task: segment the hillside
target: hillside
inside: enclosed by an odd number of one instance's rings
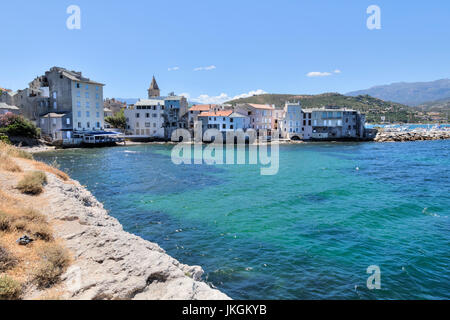
[[[300,100],[304,108],[317,108],[327,106],[339,106],[353,109],[366,113],[368,122],[377,123],[381,122],[381,116],[385,116],[386,121],[395,122],[414,122],[419,121],[416,117],[416,110],[404,105],[396,103],[388,102],[368,96],[362,96],[352,97],[334,93],[327,93],[318,95],[300,95],[278,94],[268,94],[255,96],[241,99],[234,100],[227,102],[234,105],[238,103],[274,104],[278,108],[283,108],[286,100]]]
[[[450,119],[450,98],[449,98],[447,99],[446,99],[435,101],[425,103],[418,106],[417,109],[423,112],[434,113],[438,113],[442,115],[440,116],[446,116],[447,119]]]
[[[369,95],[387,101],[392,101],[412,106],[416,106],[431,101],[435,101],[450,98],[450,79],[443,79],[430,82],[424,82],[408,83],[404,82],[387,85],[376,86],[368,89],[346,93],[350,96]]]

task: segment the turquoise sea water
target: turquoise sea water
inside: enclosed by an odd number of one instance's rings
[[[183,263],[202,266],[206,272],[204,279],[235,299],[450,299],[450,141],[426,141],[398,144],[354,143],[323,143],[280,146],[280,171],[276,176],[261,176],[259,165],[173,165],[170,158],[171,147],[152,145],[83,150],[69,150],[37,155],[38,159],[50,162],[56,160],[64,170],[87,187],[124,226],[126,230],[158,244]],[[377,264],[381,270],[381,290],[368,290],[366,268]]]

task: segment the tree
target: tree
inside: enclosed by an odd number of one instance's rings
[[[39,132],[35,125],[28,120],[21,116],[11,113],[7,113],[0,116],[0,132],[9,136],[14,136],[32,138],[38,138]]]
[[[109,123],[113,128],[115,128],[125,130],[127,125],[127,123],[126,118],[124,114],[124,110],[122,108],[116,115],[108,117],[105,118],[105,122]]]

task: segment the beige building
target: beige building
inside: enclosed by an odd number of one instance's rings
[[[254,104],[245,103],[236,105],[235,110],[238,113],[248,116],[250,119],[250,127],[258,132],[258,133],[263,130],[267,130],[269,136],[275,127],[276,119],[275,120],[276,111],[275,107],[270,105]]]

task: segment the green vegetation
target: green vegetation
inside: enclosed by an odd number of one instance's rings
[[[34,274],[34,279],[37,284],[40,288],[47,288],[57,283],[69,264],[70,260],[69,257],[68,252],[57,244],[47,244],[39,250],[38,254],[42,260],[39,265]]]
[[[32,123],[21,116],[10,113],[0,116],[0,134],[6,135],[10,137],[13,136],[31,138],[38,138],[40,133],[36,126]],[[4,138],[0,139],[3,141]]]
[[[126,128],[126,118],[124,114],[124,110],[122,110],[113,116],[105,118],[105,122],[109,123],[113,128],[115,128],[125,130]]]
[[[33,171],[35,172],[30,172],[25,174],[25,175],[19,182],[17,186],[17,190],[18,188],[22,193],[26,194],[37,195],[43,192],[43,187],[46,182],[47,184],[47,177],[45,173],[41,171]]]
[[[22,289],[22,287],[19,282],[16,281],[5,275],[1,277],[0,278],[0,300],[12,300],[19,299],[21,295]]]
[[[343,107],[360,111],[366,114],[367,122],[374,123],[380,123],[383,115],[388,122],[418,122],[416,115],[417,111],[410,107],[398,103],[388,102],[375,98],[366,95],[354,97],[346,96],[336,93],[328,93],[318,95],[299,95],[277,94],[268,94],[255,96],[247,98],[239,99],[228,102],[234,105],[238,103],[248,103],[267,104],[274,105],[278,108],[283,108],[286,101],[300,100],[304,108],[318,108],[330,106],[336,106]]]
[[[8,136],[6,134],[2,133],[0,133],[0,142],[6,143],[7,144],[11,144],[11,141],[10,141]]]

